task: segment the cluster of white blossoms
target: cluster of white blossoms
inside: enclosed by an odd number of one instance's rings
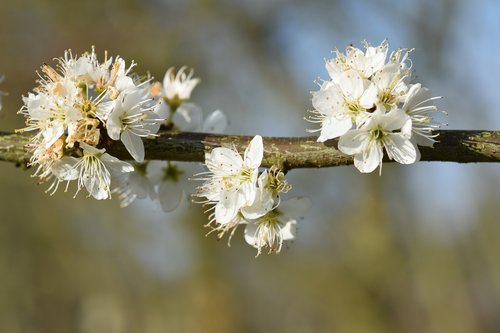
[[[221,238],[229,232],[229,242],[237,227],[241,224],[245,224],[245,240],[257,249],[257,255],[261,254],[262,250],[267,247],[269,253],[279,253],[284,241],[294,239],[297,220],[300,216],[309,206],[309,201],[305,198],[295,198],[280,204],[280,194],[288,192],[291,187],[284,178],[284,173],[276,167],[272,167],[259,173],[264,151],[262,137],[258,135],[251,140],[242,157],[237,151],[223,147],[215,148],[210,152],[206,153],[205,162],[210,172],[200,173],[198,180],[204,180],[203,184],[197,188],[195,196],[205,198],[201,203],[212,206],[207,210],[211,213],[208,225]]]
[[[320,131],[318,142],[323,142],[330,139],[339,138],[338,147],[343,153],[354,156],[354,166],[363,173],[373,172],[380,165],[380,172],[385,149],[388,157],[402,164],[410,164],[419,160],[420,154],[417,145],[432,146],[435,141],[433,131],[442,125],[432,118],[438,108],[430,102],[441,97],[432,97],[428,89],[417,83],[412,83],[412,71],[409,56],[411,50],[399,49],[388,55],[388,43],[384,40],[377,48],[364,42],[365,52],[350,45],[344,54],[337,50],[335,58],[326,60],[326,68],[331,79],[321,82],[319,91],[312,92],[312,103],[314,108],[307,120],[321,124],[321,128],[310,132]]]
[[[173,127],[177,110],[182,108],[191,110],[181,112],[180,123],[193,125],[195,117],[201,118],[201,109],[195,105],[187,103],[192,91],[199,81],[190,74],[186,76],[184,67],[175,76],[171,68],[166,73],[164,83],[152,83],[152,78],[142,78],[131,72],[135,62],[127,66],[123,58],[105,58],[101,64],[98,60],[94,50],[79,56],[74,56],[70,51],[66,51],[64,57],[57,59],[57,65],[55,69],[46,64],[42,67],[38,86],[23,99],[24,105],[20,111],[26,118],[26,127],[18,131],[36,131],[30,143],[32,155],[30,165],[36,167],[35,176],[39,177],[41,183],[51,181],[48,191],[54,193],[61,183],[66,183],[65,188],[75,179],[77,186],[76,194],[84,188],[95,199],[109,199],[112,193],[118,193],[124,207],[137,198],[158,199],[163,209],[169,211],[176,208],[184,191],[176,184],[180,172],[172,163],[163,168],[161,177],[148,177],[148,161],[145,161],[144,139],[154,138],[162,125]],[[130,161],[123,161],[107,153],[103,147],[115,141],[121,141],[130,155]],[[218,130],[228,122],[219,110],[209,117],[207,126]]]
[[[55,192],[60,183],[64,182],[77,181],[77,193],[84,187],[89,195],[97,199],[106,199],[111,197],[111,177],[118,178],[134,170],[132,165],[108,154],[102,147],[103,143],[113,140],[122,142],[133,159],[139,162],[144,162],[144,147],[142,138],[153,136],[159,130],[162,119],[156,112],[157,103],[150,95],[150,83],[130,73],[135,63],[127,66],[122,58],[106,58],[103,63],[99,62],[94,51],[75,57],[70,51],[66,51],[64,57],[57,59],[58,65],[55,69],[46,64],[42,67],[38,86],[34,92],[23,98],[24,106],[20,111],[26,118],[27,127],[20,131],[37,131],[30,143],[32,154],[30,164],[37,167],[35,174],[42,182],[53,181],[48,191]]]

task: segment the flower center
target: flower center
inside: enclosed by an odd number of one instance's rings
[[[359,112],[364,110],[360,105],[358,101],[347,101],[346,99],[345,103],[345,107],[346,106],[348,110],[350,110],[352,114],[356,115]]]
[[[397,103],[397,99],[396,95],[392,94],[392,89],[386,89],[382,91],[380,91],[378,96],[380,103],[384,105],[387,109],[389,109]]]
[[[370,134],[373,140],[379,141],[383,139],[385,137],[386,133],[380,127],[375,129],[371,131],[370,130]]]

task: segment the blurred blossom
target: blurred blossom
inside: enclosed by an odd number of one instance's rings
[[[166,99],[170,104],[180,104],[182,101],[190,99],[192,91],[201,80],[198,78],[193,78],[194,70],[192,69],[186,74],[186,67],[181,67],[177,74],[174,73],[175,68],[171,67],[167,71],[164,77],[163,82],[163,89],[161,92],[162,97]]]

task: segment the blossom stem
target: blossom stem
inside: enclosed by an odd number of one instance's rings
[[[173,101],[167,101],[170,107],[168,116],[164,123],[165,125],[165,127],[170,128],[173,124],[173,119],[174,115],[177,110],[177,109],[180,104],[179,102]]]

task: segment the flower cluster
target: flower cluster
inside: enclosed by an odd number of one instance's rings
[[[148,177],[143,138],[154,138],[162,125],[174,126],[176,113],[182,113],[177,128],[184,130],[184,124],[195,124],[185,119],[202,118],[201,109],[194,104],[187,102],[199,79],[192,77],[192,70],[187,76],[183,67],[175,76],[172,69],[168,70],[163,83],[152,83],[152,78],[142,78],[132,72],[135,62],[127,66],[122,57],[108,58],[107,53],[103,62],[98,61],[95,50],[76,57],[69,51],[65,52],[64,57],[56,59],[58,65],[54,68],[48,65],[42,67],[38,86],[27,96],[23,97],[24,105],[19,112],[26,117],[26,127],[18,131],[35,131],[29,146],[32,153],[30,164],[36,167],[35,176],[39,177],[41,183],[50,181],[49,192],[54,193],[63,182],[66,190],[73,179],[77,184],[76,193],[85,188],[89,195],[99,200],[110,198],[112,193],[118,193],[124,207],[137,198],[159,199],[164,210],[171,210],[177,206],[183,195],[182,189],[175,184],[181,172],[172,163],[162,169],[163,175],[159,177]],[[133,162],[122,161],[108,154],[104,147],[114,141],[121,141]],[[205,123],[208,129],[219,130],[228,123],[222,111],[215,111]]]
[[[94,51],[86,53],[79,57],[73,55],[70,51],[66,51],[64,57],[57,59],[58,64],[56,70],[48,65],[43,65],[38,87],[24,98],[24,106],[20,111],[26,118],[27,127],[20,131],[37,131],[30,143],[32,154],[30,164],[38,166],[35,174],[42,181],[53,180],[50,191],[54,192],[61,182],[77,180],[77,193],[84,187],[89,195],[97,199],[108,199],[111,195],[111,177],[119,177],[134,170],[133,166],[106,153],[102,147],[103,143],[120,140],[135,161],[144,161],[144,147],[142,138],[154,136],[159,129],[162,120],[156,112],[157,103],[150,95],[150,83],[130,73],[135,63],[127,66],[122,58],[105,58],[104,62],[99,62]]]
[[[344,54],[337,50],[335,58],[326,60],[326,68],[331,79],[321,82],[319,91],[313,92],[312,102],[314,109],[307,120],[321,124],[321,128],[313,131],[320,131],[318,142],[323,142],[330,139],[339,138],[338,149],[349,155],[353,155],[356,168],[365,173],[372,172],[379,166],[381,167],[385,149],[389,158],[403,164],[410,164],[419,160],[420,156],[417,145],[432,146],[435,141],[433,131],[441,126],[432,117],[438,108],[430,102],[440,97],[432,97],[428,89],[423,87],[418,83],[411,83],[412,76],[411,63],[409,56],[411,50],[399,49],[388,55],[388,43],[384,40],[377,48],[364,42],[365,52],[350,45]]]
[[[205,198],[201,203],[210,205],[210,221],[208,225],[220,238],[229,233],[229,241],[239,224],[246,224],[245,233],[245,240],[257,249],[257,256],[261,253],[263,248],[268,247],[268,253],[277,253],[281,251],[283,241],[294,239],[295,226],[298,218],[308,206],[306,198],[295,198],[288,204],[278,207],[280,203],[280,194],[288,192],[291,187],[284,178],[284,173],[275,166],[258,174],[263,156],[263,144],[262,137],[257,135],[251,140],[242,157],[237,151],[223,147],[216,148],[205,155],[205,162],[209,172],[199,174],[198,180],[206,181],[198,187],[195,196]]]

